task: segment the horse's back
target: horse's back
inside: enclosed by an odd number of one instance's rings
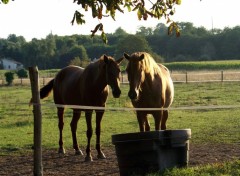
[[[167,67],[161,64],[158,64],[160,71],[160,75],[162,83],[162,87],[164,90],[165,98],[163,107],[168,107],[172,104],[174,96],[174,88],[172,79],[169,71]]]
[[[79,86],[79,81],[81,78],[81,76],[84,71],[84,69],[80,67],[76,66],[68,66],[59,71],[55,78],[54,85],[54,100],[56,104],[75,104],[76,102],[76,97],[79,97],[79,94],[80,90],[77,90]]]

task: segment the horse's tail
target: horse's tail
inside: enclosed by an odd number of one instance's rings
[[[40,91],[40,98],[42,99],[49,96],[49,95],[53,88],[54,80],[53,78],[49,83],[48,81],[48,84],[41,88]]]
[[[53,88],[54,79],[52,79],[48,84],[40,89],[40,98],[42,99],[48,96],[52,90]],[[31,98],[29,102],[29,106],[31,106],[33,103],[33,99]]]

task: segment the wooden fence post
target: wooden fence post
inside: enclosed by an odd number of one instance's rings
[[[221,82],[223,82],[224,76],[223,75],[223,71],[221,71]]]
[[[36,67],[29,67],[29,73],[31,85],[32,95],[33,108],[34,120],[34,176],[41,176],[43,175],[42,158],[42,148],[41,144],[42,138],[42,116],[40,102],[40,98],[39,81],[38,68]]]
[[[185,74],[186,79],[186,83],[188,83],[188,74],[186,70],[186,76]]]

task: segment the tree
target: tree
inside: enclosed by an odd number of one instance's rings
[[[74,0],[74,2],[81,6],[80,10],[75,11],[72,21],[72,24],[76,23],[81,25],[85,23],[84,15],[83,12],[91,9],[92,17],[100,20],[104,17],[111,17],[114,21],[117,12],[123,13],[126,9],[130,12],[136,11],[138,20],[147,20],[149,16],[158,19],[165,18],[167,23],[171,23],[168,28],[168,32],[170,35],[174,29],[178,37],[180,34],[179,28],[175,22],[171,20],[170,16],[172,16],[175,12],[175,8],[174,10],[175,5],[180,5],[182,0],[158,0],[154,1],[140,0],[124,0],[126,1],[120,0],[119,1],[113,0],[114,1],[106,0],[87,0],[89,1],[83,0]],[[100,23],[91,31],[93,37],[97,31],[101,31],[101,35],[104,42],[107,43],[107,38],[104,32],[103,25],[102,23]]]
[[[3,64],[0,60],[0,70],[4,69]]]
[[[154,32],[153,30],[154,35],[161,36],[165,36],[167,33],[167,28],[165,24],[161,23],[157,24],[157,25],[154,30]]]
[[[114,33],[115,35],[120,36],[127,35],[127,32],[120,27],[116,29]]]
[[[86,67],[89,63],[89,60],[83,60],[78,57],[76,57],[70,61],[69,65],[73,65],[82,67]]]
[[[104,17],[111,17],[114,21],[117,12],[124,13],[124,11],[132,12],[136,12],[138,20],[147,20],[149,16],[158,20],[164,18],[166,19],[166,23],[170,24],[168,28],[168,34],[171,34],[175,29],[176,33],[176,37],[180,35],[180,32],[178,26],[175,22],[171,20],[171,16],[175,14],[175,5],[180,5],[182,0],[124,0],[74,0],[73,2],[80,6],[80,9],[75,11],[73,18],[71,22],[72,24],[76,23],[81,25],[85,23],[84,15],[84,11],[91,9],[92,17],[100,20]],[[107,43],[107,37],[104,32],[103,25],[100,21],[100,23],[96,25],[95,29],[92,30],[92,38],[97,31],[101,31],[101,35],[104,42]],[[6,5],[10,0],[0,0]]]
[[[82,58],[80,59],[83,60],[88,60],[88,57],[85,47],[81,45],[76,45],[68,49],[68,51],[64,53],[59,57],[59,61],[58,66],[63,67],[67,66],[68,64],[69,66],[70,61],[74,59],[76,57]]]
[[[23,69],[18,70],[16,73],[19,78],[27,78],[28,77],[28,73],[26,69],[23,68]]]
[[[136,33],[137,35],[148,36],[152,35],[153,33],[153,32],[152,28],[149,27],[147,28],[143,26],[139,27]]]
[[[145,38],[139,35],[127,35],[124,37],[118,42],[115,53],[115,58],[120,58],[122,57],[124,52],[131,54],[135,52],[143,51],[147,52],[152,53],[152,51],[148,44],[148,43]],[[126,62],[123,62],[123,66],[125,63]]]
[[[13,83],[14,77],[14,73],[10,71],[11,72],[7,72],[3,75],[5,75],[5,79],[7,83],[7,85],[11,85]]]
[[[69,65],[81,66],[81,59],[78,57],[73,58],[75,59],[70,60]]]
[[[83,60],[88,60],[88,57],[87,52],[84,46],[82,45],[75,45],[77,46],[73,46],[72,49],[71,47],[68,53],[71,58],[72,59],[76,57],[78,57],[82,59]]]

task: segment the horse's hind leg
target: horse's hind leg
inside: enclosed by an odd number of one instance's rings
[[[101,122],[104,112],[105,111],[100,111],[96,112],[96,149],[98,153],[98,159],[104,159],[106,158],[104,154],[101,150],[100,140],[101,130]]]
[[[90,144],[93,131],[92,126],[92,111],[90,110],[85,112],[87,127],[87,134],[86,132],[88,143],[87,141],[87,146],[86,150],[87,156],[86,154],[85,160],[86,162],[93,161],[91,154],[91,151]]]
[[[65,150],[63,146],[62,132],[63,130],[64,125],[63,118],[64,112],[64,108],[57,108],[58,120],[59,120],[58,124],[59,132],[59,148],[58,153],[60,153],[65,154]]]
[[[166,122],[168,118],[168,110],[163,110],[163,114],[161,122],[161,130],[166,130]]]
[[[79,148],[76,135],[77,125],[79,119],[81,114],[81,111],[79,110],[73,110],[73,116],[72,120],[70,124],[72,133],[73,147],[75,150],[75,154],[78,155],[83,155],[82,151]]]

